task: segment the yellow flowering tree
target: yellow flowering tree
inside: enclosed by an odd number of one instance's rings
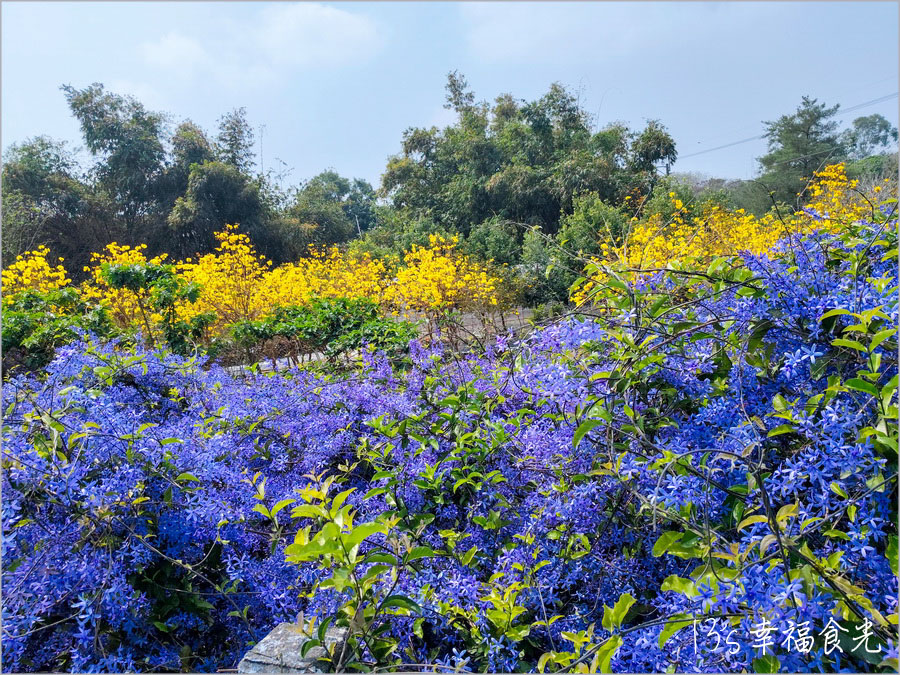
[[[309,257],[273,269],[265,274],[260,292],[260,300],[268,307],[306,304],[314,298],[346,298],[350,299],[365,298],[381,304],[386,284],[386,269],[384,264],[367,254],[344,254],[336,246],[326,250],[311,248]]]
[[[399,311],[412,311],[436,313],[451,308],[474,310],[489,308],[498,305],[499,278],[491,274],[487,266],[457,251],[458,237],[447,238],[431,234],[428,247],[414,246],[404,257],[404,266],[398,270],[392,284],[387,289],[387,300]]]
[[[239,321],[256,319],[269,308],[259,301],[264,277],[273,264],[257,253],[248,236],[238,232],[236,225],[226,225],[224,231],[214,234],[219,243],[214,252],[203,256],[195,262],[189,259],[176,265],[177,270],[186,280],[200,284],[201,292],[197,302],[183,305],[179,308],[179,317],[188,320],[203,312],[214,311],[218,317],[216,328]]]
[[[48,259],[49,249],[44,245],[18,256],[12,264],[2,271],[2,291],[4,298],[9,298],[24,290],[33,290],[44,292],[55,290],[66,286],[71,282],[63,265],[63,258],[58,258],[57,265],[52,265]]]
[[[104,277],[102,270],[104,264],[113,265],[133,265],[162,264],[166,258],[165,254],[148,259],[145,244],[133,247],[112,242],[101,252],[96,252],[91,255],[91,264],[84,267],[84,271],[89,273],[89,279],[81,285],[80,290],[84,299],[103,303],[108,309],[113,323],[120,328],[127,328],[136,325],[147,325],[159,321],[160,317],[147,310],[149,303],[149,289],[135,291],[123,288],[113,288]]]
[[[197,318],[216,314],[208,334],[223,334],[231,324],[258,319],[272,313],[276,307],[303,306],[318,298],[366,299],[375,302],[386,312],[408,315],[422,312],[436,317],[451,309],[485,313],[499,306],[501,280],[485,265],[458,251],[458,238],[431,237],[428,247],[413,246],[395,271],[389,271],[385,263],[366,254],[340,252],[339,248],[311,249],[309,257],[276,267],[257,252],[248,236],[239,232],[236,226],[228,225],[216,235],[218,248],[196,260],[188,259],[174,264],[175,282],[195,286],[194,301],[174,298],[169,323],[179,320],[189,324]],[[150,333],[164,320],[154,308],[153,289],[127,284],[112,286],[103,270],[134,266],[152,267],[164,264],[166,255],[147,258],[146,245],[132,247],[114,242],[91,256],[91,264],[83,269],[89,277],[78,289],[82,299],[105,306],[115,326],[123,330],[140,326]],[[48,250],[43,247],[22,256],[3,273],[3,292],[9,295],[27,287],[48,291],[71,283],[62,265],[53,266],[47,261]]]
[[[689,216],[688,207],[673,193],[668,194],[675,212],[665,220],[660,214],[653,214],[642,220],[634,218],[625,243],[620,247],[602,245],[602,257],[591,262],[612,264],[623,269],[642,272],[679,265],[700,267],[717,257],[732,255],[742,251],[759,254],[769,251],[785,236],[803,234],[815,230],[833,231],[848,223],[872,214],[873,203],[880,200],[877,194],[885,188],[875,186],[870,195],[859,189],[858,181],[849,179],[843,164],[829,165],[816,174],[808,189],[809,200],[806,209],[788,214],[771,211],[760,218],[741,209],[731,210],[711,202],[700,206],[698,215]],[[601,276],[595,275],[580,283],[572,295],[573,301],[580,304],[589,298],[594,287],[605,280]]]

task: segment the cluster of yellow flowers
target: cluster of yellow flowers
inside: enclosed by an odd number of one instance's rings
[[[661,214],[653,214],[646,221],[635,224],[624,246],[609,250],[612,258],[621,261],[629,267],[642,269],[664,267],[672,260],[702,259],[744,251],[762,253],[769,250],[786,231],[785,225],[772,213],[759,218],[741,209],[732,211],[715,204],[704,205],[701,215],[688,219],[684,217],[685,209],[680,200],[674,199],[676,210],[670,220],[664,222]]]
[[[643,220],[633,219],[630,234],[622,247],[602,246],[604,260],[595,262],[611,262],[629,269],[647,271],[666,267],[675,262],[682,264],[694,262],[699,265],[716,257],[731,255],[744,251],[756,254],[768,252],[783,237],[789,234],[803,234],[815,230],[835,231],[844,223],[852,222],[871,214],[872,205],[882,188],[876,185],[872,195],[866,195],[858,188],[858,181],[848,179],[844,164],[829,165],[816,174],[807,192],[808,200],[807,209],[818,214],[819,218],[804,210],[788,215],[770,212],[759,218],[741,209],[730,210],[714,203],[703,204],[699,215],[688,218],[686,206],[671,192],[669,196],[675,209],[674,215],[666,221],[660,214],[653,214]],[[580,285],[572,294],[573,301],[580,304],[590,296],[591,291],[602,279],[593,277]]]
[[[235,226],[227,225],[224,231],[216,234],[219,244],[213,253],[201,257],[195,262],[189,259],[177,265],[176,269],[186,280],[198,283],[202,290],[197,302],[178,307],[179,318],[188,319],[202,312],[214,311],[218,318],[213,330],[238,321],[256,319],[268,313],[276,306],[303,305],[315,297],[369,298],[379,303],[382,299],[386,274],[384,265],[368,256],[343,255],[336,246],[326,250],[311,249],[309,257],[296,262],[274,267],[271,262],[258,254],[247,235],[239,233]]]
[[[219,243],[214,252],[201,257],[196,261],[188,259],[176,265],[176,271],[188,281],[199,283],[202,290],[197,302],[182,305],[176,308],[179,318],[188,319],[202,312],[213,310],[217,316],[216,328],[238,321],[257,318],[266,308],[260,302],[260,290],[271,268],[272,262],[257,254],[247,235],[239,233],[236,226],[226,225],[225,230],[214,234]]]
[[[61,288],[69,284],[70,280],[62,263],[63,259],[59,257],[57,266],[52,266],[48,259],[49,251],[47,247],[42,245],[36,249],[19,256],[12,265],[2,271],[2,290],[4,298],[10,297],[23,290],[32,289],[45,292]]]
[[[328,298],[366,298],[380,304],[384,303],[384,293],[387,282],[387,273],[385,265],[367,254],[361,255],[343,254],[336,246],[326,250],[312,249],[309,257],[277,267],[267,274],[260,292],[263,302],[269,307],[279,305],[303,305],[313,297]]]
[[[123,328],[135,323],[145,324],[157,321],[161,318],[148,309],[149,294],[145,291],[135,292],[125,289],[112,288],[102,276],[102,266],[106,264],[163,264],[166,258],[165,254],[148,259],[145,253],[147,245],[133,247],[112,242],[100,253],[92,253],[90,266],[84,267],[84,271],[90,273],[89,279],[80,286],[81,295],[86,300],[105,303],[110,313],[110,317],[117,326]]]
[[[818,224],[821,229],[833,229],[840,226],[841,222],[858,220],[872,215],[873,202],[881,201],[878,195],[884,189],[876,184],[872,189],[873,194],[868,195],[860,189],[858,180],[848,179],[843,163],[828,166],[816,174],[816,179],[807,190],[808,206],[826,219]],[[890,185],[890,179],[884,179],[885,185]]]
[[[487,266],[457,252],[458,237],[446,238],[431,234],[428,247],[414,246],[404,257],[405,266],[398,270],[396,277],[386,290],[387,301],[399,310],[425,312],[450,308],[473,309],[498,305],[498,289],[500,280],[489,272]]]
[[[337,248],[311,250],[309,257],[277,267],[257,253],[247,235],[238,232],[236,226],[227,225],[216,237],[219,243],[215,251],[196,260],[188,259],[174,264],[176,273],[186,280],[199,284],[201,291],[196,302],[185,302],[175,307],[179,318],[188,320],[202,312],[213,311],[218,315],[211,332],[220,332],[230,323],[266,316],[275,306],[302,305],[317,297],[368,298],[393,313],[440,311],[450,308],[481,309],[497,306],[500,279],[492,275],[486,265],[475,261],[457,251],[458,238],[432,237],[428,247],[415,247],[405,256],[404,265],[394,275],[384,263],[366,254],[344,254]],[[147,293],[113,288],[103,279],[102,264],[164,264],[166,255],[147,259],[145,245],[134,247],[112,243],[101,252],[92,254],[91,265],[83,268],[91,276],[79,287],[83,298],[106,304],[114,321],[120,327],[153,324],[162,318],[150,311]],[[3,293],[12,294],[26,288],[45,290],[62,287],[70,283],[62,265],[52,268],[47,261],[47,248],[41,248],[21,256],[3,274]]]

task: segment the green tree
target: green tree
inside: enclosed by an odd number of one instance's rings
[[[549,235],[558,231],[560,214],[571,213],[575,196],[592,191],[610,203],[621,203],[630,191],[648,191],[661,168],[668,170],[677,155],[674,142],[660,122],[651,121],[641,133],[635,133],[618,124],[594,132],[590,115],[581,107],[576,97],[563,86],[555,82],[543,96],[531,102],[518,100],[508,93],[498,96],[492,105],[476,101],[464,77],[455,71],[448,75],[446,106],[459,114],[455,122],[444,129],[412,128],[403,133],[401,152],[390,159],[382,180],[381,193],[398,210],[409,210],[415,219],[427,219],[450,231],[468,236],[478,225],[494,217],[527,225],[536,225]]]
[[[522,300],[529,305],[546,302],[565,302],[568,298],[569,279],[577,277],[560,258],[555,242],[552,238],[541,231],[539,227],[535,226],[524,232],[521,261],[518,269],[522,290]]]
[[[168,215],[174,207],[178,198],[184,196],[188,188],[189,177],[192,165],[215,160],[215,149],[201,128],[188,119],[178,126],[171,140],[171,159],[158,183],[158,197],[164,213]]]
[[[173,164],[181,170],[189,172],[191,165],[215,160],[215,149],[203,130],[189,119],[179,125],[172,138],[172,148]]]
[[[887,151],[898,139],[898,131],[896,127],[892,126],[888,120],[878,113],[867,116],[856,118],[853,122],[851,128],[844,132],[843,137],[850,159],[859,160]]]
[[[102,159],[96,168],[101,187],[107,191],[130,233],[138,238],[142,238],[138,229],[157,209],[157,182],[164,169],[165,151],[163,141],[165,118],[162,114],[149,111],[134,98],[107,92],[102,84],[96,83],[80,90],[68,85],[61,86],[73,114],[79,122],[87,148]]]
[[[245,108],[240,107],[221,117],[219,121],[218,146],[219,160],[236,168],[243,173],[249,173],[254,164],[253,149],[255,137],[252,128],[247,120]]]
[[[358,233],[364,233],[376,225],[376,192],[372,185],[364,179],[356,178],[350,183],[350,188],[344,199],[344,209],[348,217],[357,227]]]
[[[250,178],[233,165],[216,161],[206,161],[200,164],[195,163],[191,165],[187,189],[184,195],[178,198],[168,218],[170,232],[168,249],[178,256],[187,256],[209,252],[216,247],[214,233],[223,229],[226,224],[240,225],[263,253],[269,254],[275,244],[268,226],[268,216],[259,181]]]
[[[650,120],[643,131],[635,137],[630,146],[629,153],[629,163],[634,170],[655,176],[657,172],[657,166],[661,164],[667,175],[678,156],[674,141],[665,128],[658,120]]]
[[[795,204],[816,170],[827,164],[844,160],[846,156],[845,146],[838,131],[838,122],[833,119],[839,109],[839,105],[828,107],[815,99],[804,96],[801,103],[793,114],[780,116],[776,121],[765,122],[765,137],[768,143],[768,153],[758,160],[763,171],[759,180],[777,201]]]
[[[500,264],[512,264],[518,261],[521,255],[522,229],[501,217],[495,216],[484,221],[477,226],[473,228],[466,242],[466,248],[469,253],[483,260],[492,260]]]
[[[305,255],[310,245],[327,245],[345,242],[374,226],[375,195],[372,186],[362,179],[348,179],[330,170],[321,173],[307,181],[298,189],[292,203],[288,205],[283,214],[282,228],[294,256]]]
[[[562,249],[578,256],[594,256],[600,254],[602,245],[617,246],[622,244],[627,233],[629,217],[622,209],[604,202],[597,193],[587,193],[575,199],[573,212],[562,217],[557,240]]]
[[[472,108],[475,101],[474,93],[470,89],[468,83],[464,75],[455,70],[448,74],[448,79],[446,87],[446,101],[444,105],[445,109],[451,109],[461,113]]]
[[[112,216],[112,205],[77,175],[78,169],[73,153],[67,148],[65,142],[55,141],[44,135],[9,147],[5,153],[2,176],[2,197],[3,219],[2,251],[4,264],[11,263],[17,255],[43,244],[50,249],[52,257],[65,257],[70,272],[77,278],[93,250],[98,250],[111,240],[124,234]]]

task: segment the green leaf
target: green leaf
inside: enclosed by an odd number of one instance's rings
[[[753,670],[757,673],[777,673],[780,667],[780,663],[777,657],[771,654],[753,659]]]
[[[635,598],[628,593],[621,595],[619,599],[611,609],[604,604],[604,610],[602,622],[602,626],[611,632],[614,628],[620,628],[626,616],[628,611],[635,602]]]
[[[272,515],[268,508],[262,504],[256,504],[252,509],[253,512],[261,513],[264,517],[271,519]]]
[[[886,548],[886,556],[893,572],[896,576],[898,573],[898,539],[897,535],[890,535],[888,538],[888,544]]]
[[[868,393],[876,397],[878,396],[878,389],[871,383],[858,378],[851,378],[844,383],[846,387],[866,393]]]
[[[406,609],[417,614],[422,614],[423,612],[422,608],[413,600],[403,595],[391,595],[384,600],[381,606],[384,608],[396,607]]]
[[[288,506],[297,500],[291,499],[283,499],[276,503],[276,504],[271,511],[271,516],[274,518],[279,511]]]
[[[845,499],[849,499],[849,496],[837,482],[832,482],[830,486],[831,490],[836,494],[844,498]]]
[[[435,551],[431,548],[427,546],[420,546],[414,548],[404,556],[404,564],[420,559],[435,556]]]
[[[529,635],[531,627],[529,624],[521,624],[523,625],[514,626],[505,631],[504,635],[514,642],[517,642],[522,640]]]
[[[877,333],[873,336],[869,346],[869,351],[873,351],[885,340],[889,338],[896,333],[896,329],[886,329],[888,330],[883,330]]]
[[[391,566],[395,566],[399,563],[394,555],[384,552],[376,551],[366,555],[364,559],[366,563],[384,563]]]
[[[326,516],[325,510],[321,506],[309,504],[302,504],[293,508],[291,513],[293,518],[309,517],[314,518]]]
[[[320,645],[321,644],[320,640],[316,639],[310,639],[312,640],[307,640],[302,643],[300,649],[300,653],[301,657],[306,657],[307,653],[312,649]]]
[[[695,583],[691,580],[674,575],[670,575],[661,583],[660,591],[674,591],[692,598],[698,594]]]
[[[184,481],[188,481],[201,482],[198,478],[192,474],[188,472],[183,472],[177,476],[175,480],[177,482]]]
[[[846,315],[854,315],[851,311],[841,308],[837,308],[824,313],[819,320],[821,321],[825,319],[833,316]]]
[[[753,524],[767,522],[767,517],[763,515],[757,514],[758,515],[753,515],[746,518],[740,522],[737,528],[737,532],[748,526]]]
[[[776,411],[782,412],[790,407],[786,399],[780,394],[776,394],[773,401],[773,406]]]
[[[333,518],[338,512],[343,504],[352,492],[356,491],[356,488],[351,488],[341,492],[333,499],[331,508],[330,513]]]
[[[597,672],[606,673],[610,672],[610,664],[611,660],[615,655],[623,643],[623,639],[620,635],[616,634],[603,643],[597,651],[594,658],[594,663]]]
[[[687,613],[679,613],[672,616],[666,623],[659,637],[658,644],[661,649],[671,637],[678,631],[692,624],[694,620]]]
[[[603,425],[605,422],[599,419],[587,419],[578,426],[573,436],[573,448],[577,449],[581,441],[587,433],[598,426]]]
[[[672,531],[668,531],[663,533],[654,545],[652,551],[652,555],[655,557],[659,557],[669,551],[673,544],[680,542],[684,533]]]
[[[419,618],[414,621],[413,626],[413,632],[418,638],[422,639],[424,635],[422,627],[424,623],[424,618]]]
[[[840,338],[831,341],[833,346],[840,346],[849,348],[865,353],[868,351],[864,345],[858,341]]]
[[[362,524],[354,528],[352,532],[348,536],[346,542],[349,547],[355,546],[363,541],[367,538],[377,533],[385,533],[384,525],[374,522]]]
[[[794,432],[795,430],[794,426],[790,424],[782,424],[769,431],[766,438],[771,438],[780,435]]]

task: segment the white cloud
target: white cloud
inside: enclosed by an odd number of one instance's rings
[[[300,3],[265,7],[262,13],[260,26],[253,32],[257,47],[267,58],[270,63],[302,68],[324,68],[350,65],[367,60],[384,45],[373,21],[367,17],[336,8],[312,3]]]
[[[249,23],[223,23],[202,37],[173,31],[156,40],[142,44],[138,51],[146,64],[181,80],[211,79],[218,85],[243,86],[251,84],[270,84],[289,71],[308,69],[333,69],[368,61],[380,51],[384,43],[377,26],[370,18],[344,10],[313,3],[263,5]]]
[[[144,82],[139,82],[128,79],[120,79],[111,80],[108,84],[107,90],[117,94],[131,96],[146,106],[150,109],[164,109],[168,107],[168,100],[157,88]]]
[[[635,38],[628,16],[628,7],[610,3],[553,3],[465,3],[461,5],[463,21],[467,27],[466,42],[473,55],[488,62],[544,63],[563,63],[599,54],[626,49]]]
[[[492,63],[539,63],[559,65],[580,62],[606,62],[636,55],[672,56],[672,49],[690,45],[697,49],[704,43],[733,44],[751,40],[749,24],[764,25],[785,9],[778,7],[786,3],[759,3],[737,2],[716,3],[624,2],[539,2],[475,2],[460,4],[467,46],[474,57]]]
[[[212,59],[205,49],[195,40],[175,32],[170,32],[157,41],[141,45],[140,52],[145,62],[151,65],[170,70],[177,73],[188,74],[210,68],[212,64]]]

